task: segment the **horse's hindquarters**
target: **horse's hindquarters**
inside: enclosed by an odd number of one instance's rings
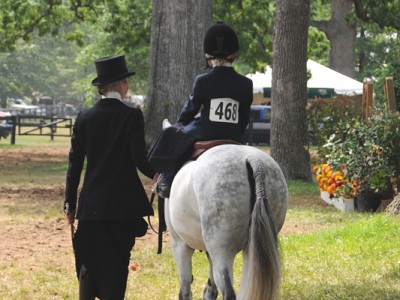
[[[274,299],[279,287],[280,277],[280,265],[277,244],[277,233],[283,224],[287,207],[287,189],[285,180],[279,167],[273,159],[261,151],[252,147],[232,145],[222,145],[209,150],[196,161],[186,164],[177,174],[172,185],[170,198],[167,202],[166,213],[167,224],[171,234],[171,244],[180,275],[181,290],[179,295],[186,299],[191,299],[190,284],[192,278],[191,259],[194,249],[208,250],[211,271],[205,294],[214,295],[217,288],[224,295],[224,299],[235,299],[235,293],[233,287],[233,261],[237,252],[244,249],[243,274],[239,296],[243,299],[259,300],[264,299]]]

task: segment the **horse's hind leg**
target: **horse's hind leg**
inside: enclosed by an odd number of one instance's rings
[[[171,233],[171,238],[173,254],[176,264],[178,268],[180,284],[179,300],[192,300],[191,285],[193,280],[192,271],[192,258],[194,250],[187,246],[183,241],[179,239],[173,238],[173,233]]]
[[[215,253],[210,253],[210,260],[212,260],[213,271],[215,282],[218,288],[221,292],[224,300],[236,300],[236,295],[233,286],[233,264],[235,255],[227,252],[223,253],[224,252],[220,250]]]
[[[203,294],[203,300],[216,300],[218,295],[218,290],[214,280],[213,274],[213,270],[212,261],[210,257],[208,252],[206,252],[209,263],[210,268],[209,269],[209,276],[206,287],[205,288]]]

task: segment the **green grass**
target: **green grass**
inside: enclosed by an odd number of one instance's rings
[[[10,149],[23,148],[38,148],[51,146],[52,147],[62,147],[69,146],[70,141],[70,137],[59,137],[55,136],[53,140],[51,140],[50,136],[40,136],[26,135],[22,136],[20,135],[16,135],[16,140],[14,145],[11,145],[11,135],[5,139],[0,139],[0,149],[7,149],[12,148]]]
[[[400,245],[400,219],[387,217],[381,214],[371,215],[355,213],[357,217],[349,219],[336,227],[309,234],[293,234],[280,237],[280,249],[282,257],[283,270],[282,299],[372,299],[400,299],[400,254],[398,250]],[[145,270],[141,271],[143,275],[136,274],[129,279],[128,292],[128,299],[144,299],[150,295],[154,295],[154,299],[176,299],[178,291],[176,268],[172,261],[171,250],[167,248],[162,255],[165,259],[159,256],[154,256],[154,252],[147,251],[145,256],[141,255],[142,251],[133,252],[137,259],[145,264]],[[193,268],[194,278],[193,287],[194,299],[200,299],[208,274],[208,268],[207,261],[203,253],[196,252],[193,259]],[[235,285],[238,289],[242,262],[240,254],[235,263]],[[338,211],[331,214],[343,214]]]
[[[288,184],[289,197],[299,199],[297,198],[303,199],[307,199],[315,197],[319,197],[320,192],[315,182],[306,183],[298,181],[290,181]]]
[[[298,235],[292,235],[281,237],[281,248],[284,264],[284,274],[282,290],[284,299],[400,299],[400,254],[399,250],[400,242],[400,220],[396,218],[391,218],[381,214],[369,215],[360,213],[357,221],[341,224],[334,228],[310,234]]]
[[[11,159],[3,162],[0,159],[0,167],[1,173],[0,180],[0,184],[42,185],[45,184],[65,184],[65,178],[68,166],[68,158],[67,151],[64,156],[57,158],[46,158],[46,156],[38,158],[33,154],[31,155],[29,150],[32,150],[32,154],[45,148],[66,150],[69,149],[70,139],[65,137],[57,137],[52,141],[50,137],[42,136],[16,136],[16,145],[4,144],[6,140],[2,139],[0,143],[0,156],[3,149],[4,150],[10,150],[23,151],[23,160],[15,160]]]
[[[31,162],[29,166],[27,166],[16,164],[5,164],[1,165],[1,171],[0,184],[21,184],[25,185],[29,184],[33,185],[52,184],[60,184],[65,183],[65,179],[67,168],[67,163],[63,162],[53,162],[49,161],[47,162]]]
[[[316,183],[288,182],[290,202],[284,228],[279,237],[283,271],[281,298],[286,300],[353,299],[400,299],[400,219],[382,214],[370,214],[354,212],[342,212],[325,204],[319,197],[319,192]],[[63,197],[60,185],[64,184],[67,165],[67,156],[63,161],[29,161],[25,164],[14,166],[12,161],[1,164],[0,185],[5,184],[17,189],[13,202],[0,194],[0,230],[6,242],[0,242],[0,255],[18,241],[6,239],[15,231],[26,232],[26,239],[30,238],[32,248],[37,250],[29,252],[29,244],[21,249],[21,253],[29,253],[29,255],[0,260],[0,299],[44,299],[78,299],[78,285],[75,274],[73,254],[69,239],[69,232],[64,226],[60,209]],[[169,245],[165,242],[163,246],[163,254],[157,255],[157,244],[144,246],[139,239],[132,252],[132,260],[141,266],[137,272],[130,272],[126,296],[128,300],[177,299],[179,290],[177,270]],[[193,260],[193,299],[200,299],[208,277],[208,264],[204,253],[196,251]],[[44,147],[69,147],[69,139],[58,138],[54,141],[43,140],[38,142],[37,138],[27,137],[17,137],[17,145],[11,147],[33,149]],[[37,246],[35,238],[31,237],[37,227],[48,228],[50,245],[51,239],[62,236],[64,242],[58,247],[46,247],[45,240],[42,248]],[[54,188],[51,200],[42,201],[39,196],[25,199],[23,188],[34,190],[42,188]],[[235,288],[239,287],[242,262],[241,255],[238,255],[235,264]],[[1,140],[0,150],[10,148]]]

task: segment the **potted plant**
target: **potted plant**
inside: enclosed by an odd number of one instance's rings
[[[313,167],[321,194],[321,198],[326,202],[344,211],[349,210],[354,210],[354,195],[357,194],[357,187],[355,183],[350,180],[352,179],[348,177],[348,173],[345,165],[335,166],[331,165],[326,162],[318,164]]]
[[[357,117],[340,120],[337,125],[337,129],[334,133],[330,135],[326,143],[321,146],[321,153],[328,164],[335,169],[345,166],[346,171],[346,175],[349,179],[347,184],[356,192],[355,197],[358,210],[375,211],[380,203],[380,196],[387,190],[392,191],[392,196],[396,191],[400,173],[399,163],[400,157],[400,114],[397,112],[389,112],[384,105],[377,105],[371,111],[369,118],[364,119]],[[363,203],[365,199],[370,199],[372,202]]]

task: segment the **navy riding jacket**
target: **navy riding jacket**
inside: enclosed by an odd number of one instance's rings
[[[182,109],[177,122],[184,125],[183,131],[193,136],[198,140],[231,139],[240,142],[243,134],[249,122],[250,111],[250,107],[253,100],[253,85],[250,79],[239,74],[235,71],[233,67],[215,67],[208,72],[197,76],[195,80],[192,92],[189,98]]]

